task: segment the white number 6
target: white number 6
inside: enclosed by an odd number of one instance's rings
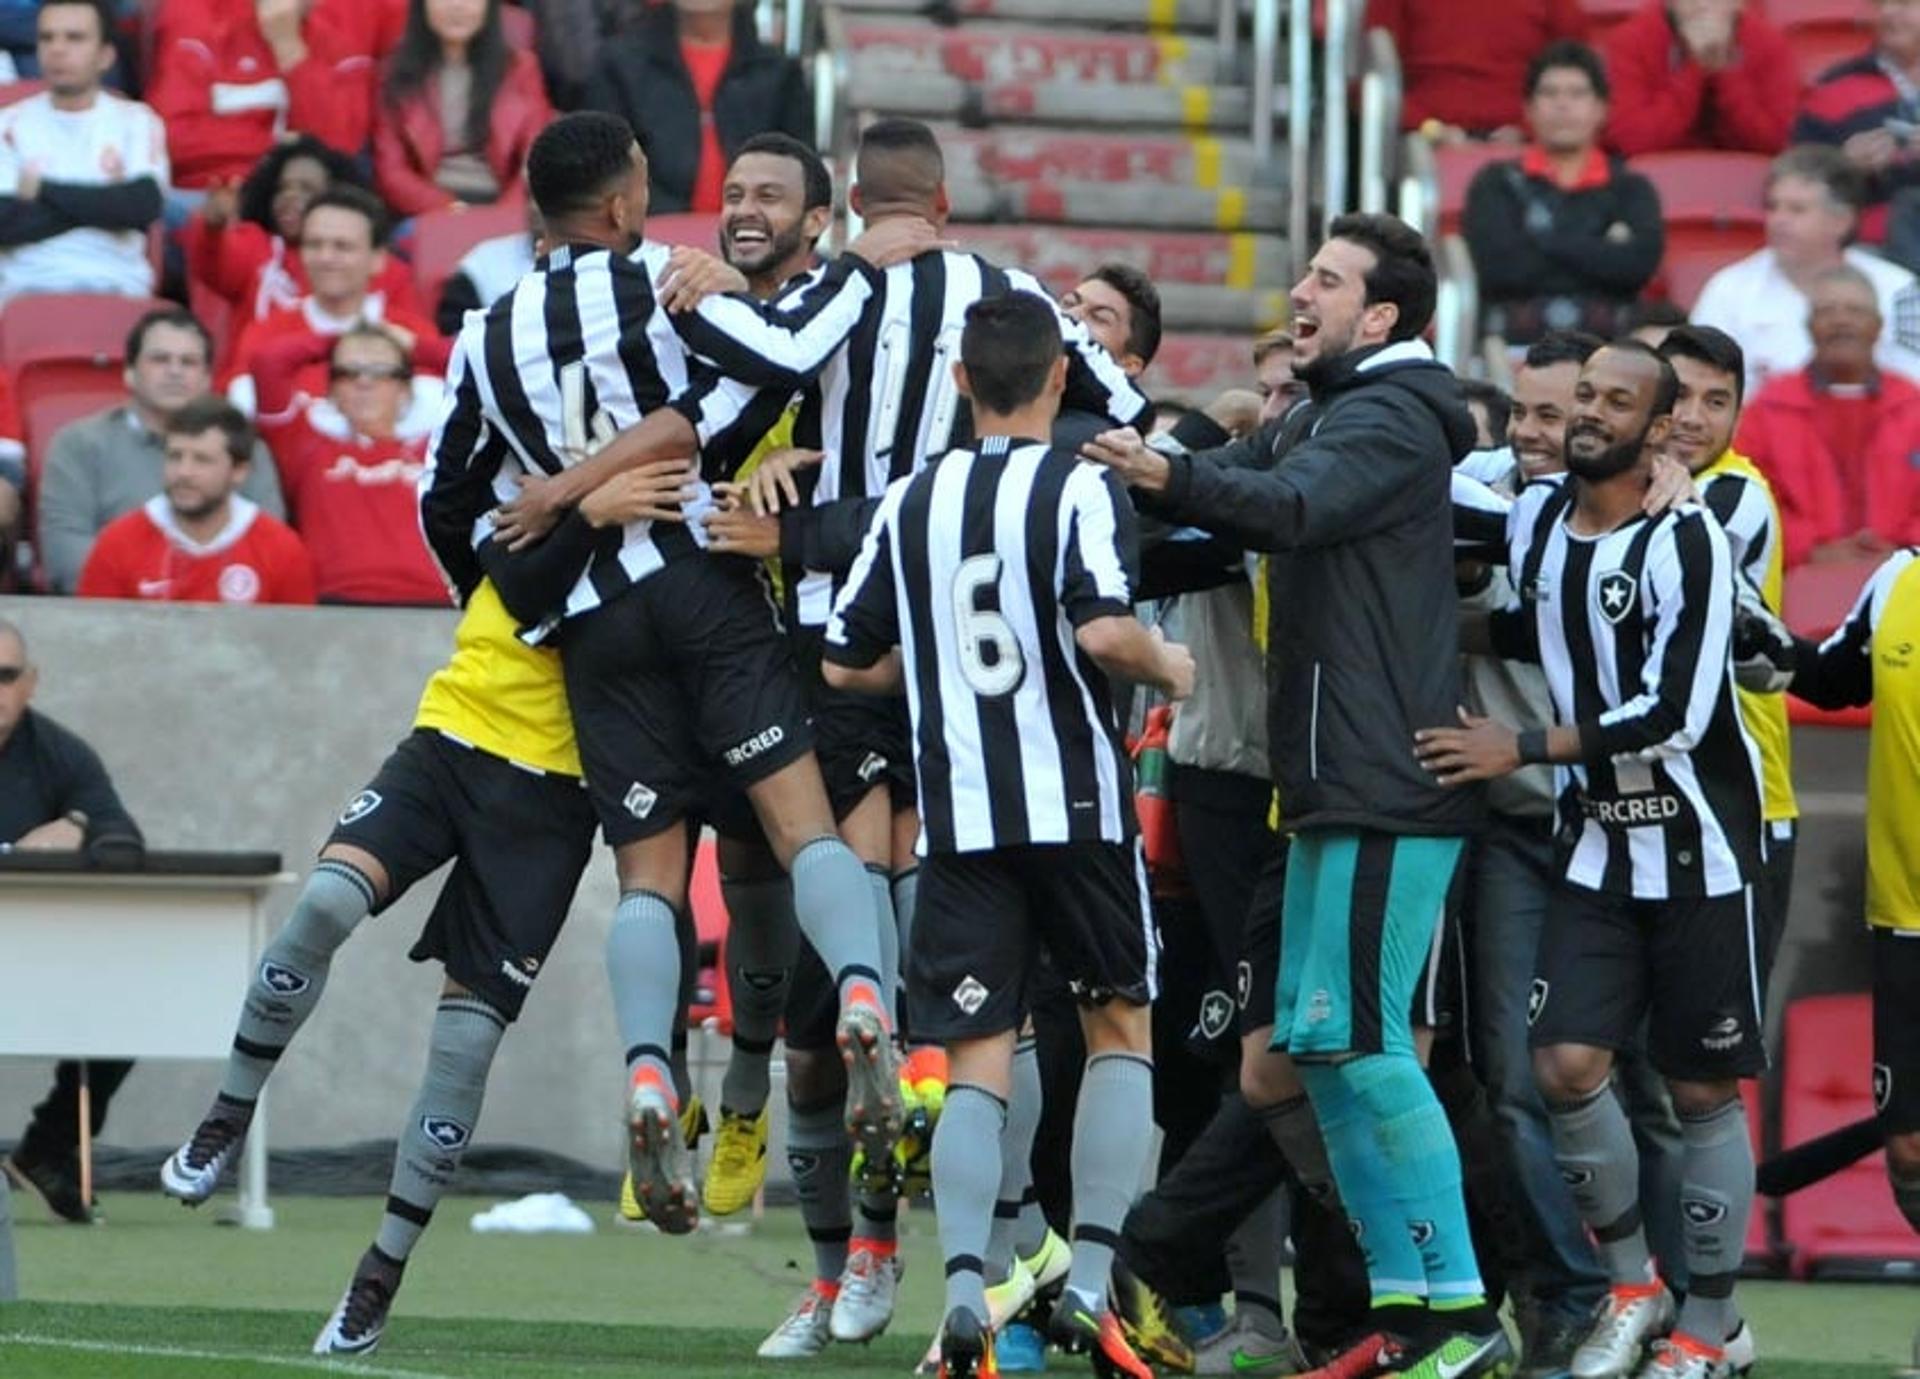
[[[1002,696],[1014,690],[1022,679],[1024,668],[1020,647],[1012,626],[999,611],[978,607],[978,592],[998,584],[1003,562],[997,554],[987,553],[968,558],[958,567],[951,589],[953,613],[959,636],[960,663],[964,679],[978,695],[989,698]]]

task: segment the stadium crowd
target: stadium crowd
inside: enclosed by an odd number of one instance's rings
[[[1920,312],[1909,182],[1920,115],[1920,0],[1879,0],[1877,46],[1811,82],[1753,0],[1652,0],[1593,47],[1573,0],[1484,0],[1467,26],[1434,4],[1375,2],[1407,65],[1406,123],[1437,141],[1511,145],[1474,177],[1461,217],[1491,334],[1518,360],[1510,390],[1457,380],[1424,347],[1436,280],[1427,243],[1387,216],[1340,217],[1292,293],[1288,328],[1248,343],[1248,390],[1155,408],[1160,297],[1138,268],[1097,262],[1057,305],[1030,276],[954,246],[939,143],[912,120],[868,127],[849,196],[867,231],[826,256],[835,188],[807,139],[805,81],[727,0],[504,10],[499,0],[167,0],[136,22],[93,0],[47,0],[14,61],[45,86],[0,111],[0,307],[39,291],[181,296],[138,320],[126,345],[127,402],[70,424],[28,472],[17,438],[0,458],[0,537],[32,538],[34,579],[80,597],[275,603],[458,604],[456,643],[403,742],[344,810],[248,990],[220,1095],[161,1171],[167,1193],[204,1202],[242,1145],[256,1100],[359,923],[456,858],[416,956],[446,964],[427,1066],[377,1232],[315,1349],[370,1353],[477,1119],[490,1065],[557,934],[599,826],[621,877],[606,957],[630,1080],[627,1214],[675,1235],[748,1204],[766,1175],[770,1054],[784,1031],[790,1159],[817,1277],[759,1354],[797,1360],[876,1335],[893,1321],[900,1197],[933,1191],[948,1290],[929,1366],[957,1379],[1042,1368],[1049,1340],[1103,1372],[1719,1379],[1751,1369],[1759,1344],[1735,1299],[1756,1166],[1740,1083],[1764,1070],[1764,982],[1787,923],[1796,817],[1782,689],[1830,706],[1879,700],[1869,832],[1881,1121],[1899,1210],[1920,1230],[1920,859],[1895,818],[1917,798],[1920,685],[1876,649],[1920,630]],[[1686,147],[1767,153],[1766,247],[1719,268],[1688,313],[1656,309],[1665,237],[1659,197],[1633,158]],[[735,1031],[704,1185],[691,1153],[710,1122],[686,1083],[682,941],[691,837],[720,835]],[[408,221],[447,209],[526,203],[529,228],[473,246],[437,302],[414,297]],[[1797,642],[1778,621],[1785,570],[1811,562],[1861,565],[1864,592],[1831,640]],[[39,1136],[8,1167],[86,1220],[60,1151]],[[714,254],[646,241],[647,213],[718,212]],[[31,682],[23,637],[0,635],[0,687]],[[786,628],[768,620],[758,561],[779,576]],[[1278,1288],[1285,1248],[1298,1262],[1290,1326]],[[0,772],[26,738],[0,718]]]

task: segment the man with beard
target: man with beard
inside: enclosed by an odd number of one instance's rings
[[[162,492],[108,524],[100,533],[79,575],[76,592],[84,597],[200,602],[312,604],[317,600],[312,562],[300,536],[239,493],[248,476],[255,437],[253,426],[224,399],[208,396],[187,403],[166,419]]]
[[[1739,1325],[1732,1297],[1753,1189],[1754,1163],[1737,1081],[1765,1068],[1761,1031],[1765,965],[1754,900],[1766,853],[1758,754],[1740,719],[1731,664],[1735,572],[1726,537],[1706,509],[1690,503],[1654,519],[1642,511],[1656,450],[1670,443],[1679,382],[1670,363],[1636,340],[1598,350],[1581,372],[1567,434],[1568,480],[1532,485],[1513,507],[1508,556],[1521,600],[1491,618],[1485,639],[1500,655],[1541,661],[1554,700],[1555,726],[1522,731],[1462,713],[1463,727],[1430,727],[1416,734],[1416,755],[1440,784],[1455,787],[1505,776],[1527,764],[1557,764],[1559,838],[1566,860],[1539,952],[1528,1008],[1537,1079],[1548,1104],[1557,1159],[1612,1282],[1608,1300],[1570,1366],[1578,1379],[1708,1379],[1724,1369],[1726,1340]],[[1690,1287],[1672,1337],[1673,1296],[1655,1272],[1642,1223],[1637,1149],[1610,1080],[1615,1057],[1650,1014],[1650,1058],[1668,1081],[1687,1145],[1680,1193]]]
[[[1479,798],[1441,789],[1407,752],[1401,728],[1452,717],[1460,695],[1452,571],[1451,466],[1472,447],[1473,427],[1456,382],[1418,339],[1432,314],[1436,278],[1426,242],[1395,218],[1365,214],[1340,216],[1292,294],[1296,369],[1319,409],[1307,434],[1270,471],[1229,470],[1203,457],[1160,455],[1128,430],[1105,433],[1086,453],[1119,471],[1151,511],[1275,554],[1270,563],[1271,752],[1284,829],[1295,834],[1285,882],[1272,1046],[1289,1057],[1268,1075],[1296,1081],[1276,1111],[1294,1120],[1306,1141],[1317,1118],[1336,1187],[1366,1252],[1373,1311],[1370,1334],[1315,1374],[1352,1377],[1385,1372],[1452,1379],[1505,1372],[1514,1354],[1485,1296],[1468,1230],[1459,1156],[1441,1105],[1417,1060],[1410,1016],[1415,988],[1434,948],[1467,835],[1480,821]],[[1289,1152],[1298,1170],[1311,1173],[1307,1152]]]

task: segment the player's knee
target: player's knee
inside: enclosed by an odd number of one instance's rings
[[[1709,1119],[1740,1097],[1737,1080],[1707,1082],[1673,1081],[1668,1084],[1675,1112],[1681,1119],[1697,1121]]]
[[[1556,1045],[1536,1049],[1533,1058],[1535,1082],[1548,1104],[1570,1104],[1588,1099],[1605,1083],[1611,1071],[1611,1058],[1607,1051],[1578,1045]]]
[[[1256,1056],[1243,1056],[1240,1067],[1240,1090],[1247,1104],[1257,1109],[1272,1107],[1304,1094],[1304,1089],[1291,1059],[1284,1054],[1264,1049]]]
[[[1105,1053],[1125,1053],[1145,1055],[1151,1048],[1151,1023],[1150,1008],[1115,997],[1099,1003],[1081,1006],[1081,1022],[1089,1056]]]
[[[844,1093],[846,1082],[845,1068],[836,1051],[828,1049],[811,1050],[788,1047],[785,1056],[788,1100],[791,1105],[816,1105],[839,1097]]]

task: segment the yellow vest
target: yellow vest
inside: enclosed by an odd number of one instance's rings
[[[1896,578],[1872,633],[1873,709],[1868,777],[1867,842],[1868,863],[1867,916],[1871,925],[1894,929],[1920,931],[1920,561],[1912,561]]]
[[[1764,817],[1769,822],[1797,819],[1799,812],[1791,778],[1791,739],[1785,695],[1737,690],[1742,718],[1761,755]],[[1776,614],[1781,611],[1784,581],[1782,527],[1778,504],[1764,474],[1746,458],[1731,449],[1695,475],[1699,486],[1704,490],[1715,476],[1734,473],[1757,487],[1767,500],[1773,538],[1760,590],[1767,607]]]
[[[743,482],[748,478],[768,454],[778,450],[792,448],[794,441],[794,430],[800,404],[797,396],[756,445],[748,457],[738,468],[732,477],[734,481]],[[784,605],[784,576],[780,560],[777,556],[764,561],[771,581],[776,600]]]
[[[415,719],[415,727],[436,730],[505,760],[578,779],[582,774],[558,652],[547,647],[529,647],[518,638],[518,626],[489,581],[481,581],[455,631],[455,650],[448,663],[428,680]]]

